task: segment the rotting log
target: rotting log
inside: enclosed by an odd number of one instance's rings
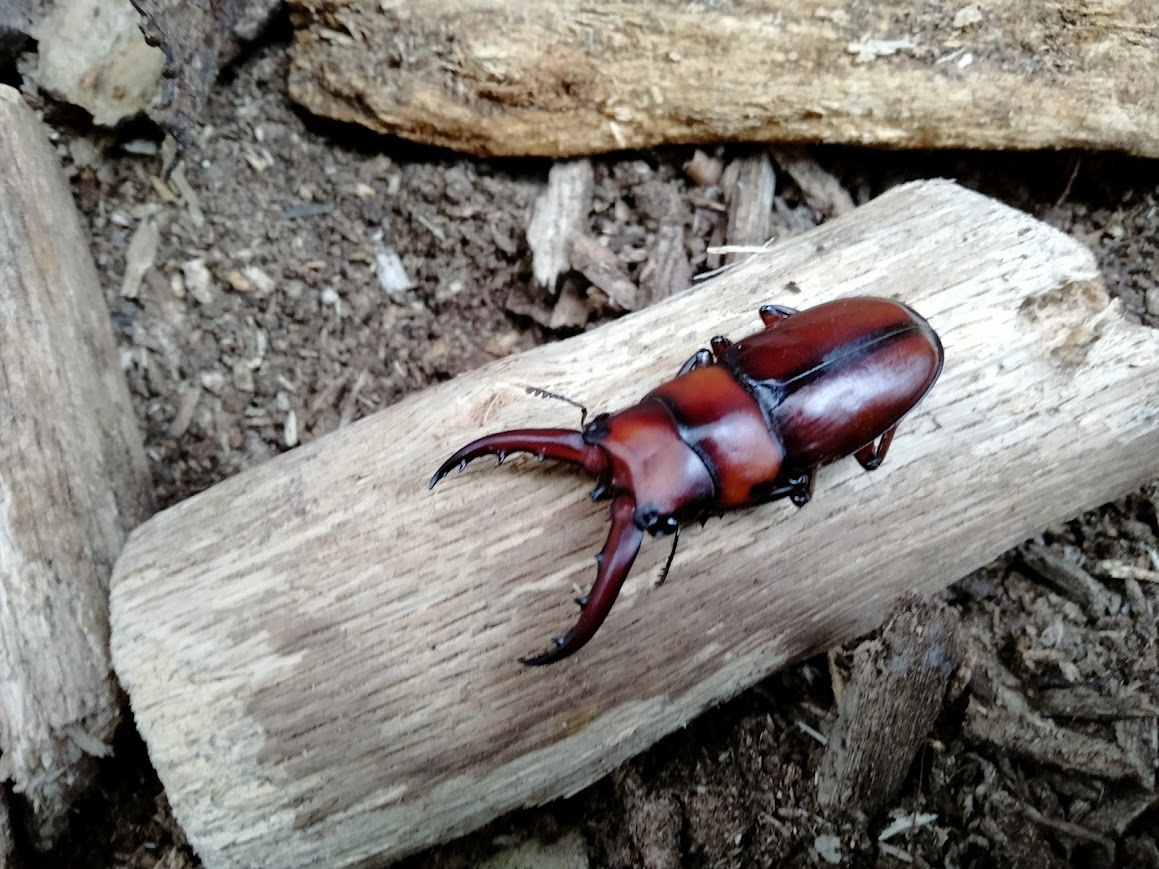
[[[835,4],[828,0],[665,3],[648,0],[536,0],[517,4],[487,0],[290,0],[296,40],[289,82],[291,96],[313,112],[402,137],[480,155],[574,156],[668,144],[745,141],[846,143],[894,148],[1032,149],[1093,148],[1159,158],[1159,0],[1109,3],[1073,0],[1064,7],[1045,2],[965,4],[964,0],[935,0],[917,6],[904,0]]]
[[[72,801],[92,779],[96,757],[105,753],[120,715],[108,650],[108,578],[128,532],[151,513],[151,479],[87,237],[43,127],[15,90],[0,85],[0,152],[5,158],[0,177],[0,776],[26,805],[33,843],[46,846],[62,830]]]
[[[878,624],[898,595],[940,589],[1036,532],[1159,476],[1159,334],[1127,319],[1104,292],[1092,255],[1075,240],[1013,209],[942,180],[901,186],[839,219],[787,240],[693,289],[581,336],[494,362],[264,464],[157,515],[133,534],[113,574],[113,660],[176,816],[207,865],[339,866],[397,857],[470,830],[511,809],[574,793],[700,713],[791,661],[861,635]],[[593,410],[622,408],[665,379],[714,333],[739,337],[758,329],[757,306],[768,301],[803,307],[841,296],[870,294],[903,298],[931,321],[946,346],[942,379],[901,429],[882,468],[868,475],[851,459],[822,470],[813,501],[800,511],[783,502],[728,515],[686,535],[666,585],[652,588],[668,543],[647,543],[608,621],[582,653],[551,667],[530,669],[516,663],[574,621],[574,588],[587,588],[607,526],[606,507],[588,502],[589,481],[570,468],[515,457],[499,470],[481,462],[429,492],[426,480],[451,451],[480,433],[524,426],[577,426],[576,409],[525,395],[528,383],[581,399]]]

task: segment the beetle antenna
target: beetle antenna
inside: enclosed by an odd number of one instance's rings
[[[680,528],[678,525],[673,534],[673,544],[665,564],[656,583],[657,587],[663,584],[666,580],[673,562],[680,536]]]
[[[581,412],[581,429],[585,426],[588,411],[586,407],[580,403],[570,398],[547,390],[532,386],[526,386],[525,391],[530,394],[543,398],[558,400],[578,408]]]

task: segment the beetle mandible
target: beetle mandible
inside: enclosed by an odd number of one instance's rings
[[[775,304],[759,308],[764,329],[735,343],[719,335],[686,362],[676,376],[622,411],[597,415],[579,431],[564,429],[520,429],[485,436],[459,449],[433,474],[430,489],[453,468],[490,453],[502,460],[510,453],[522,451],[581,466],[598,480],[591,499],[611,499],[611,530],[597,560],[597,577],[588,595],[577,599],[582,612],[576,624],[545,653],[520,660],[527,665],[548,664],[573,654],[590,640],[606,618],[632,566],[644,536],[674,534],[673,548],[660,580],[667,574],[682,523],[785,497],[800,508],[811,499],[816,468],[852,454],[867,471],[876,469],[885,457],[899,421],[925,396],[941,372],[944,351],[937,335],[923,318],[902,303],[878,298],[852,298],[825,303],[801,312]]]

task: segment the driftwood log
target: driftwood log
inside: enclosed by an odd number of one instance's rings
[[[1159,0],[1110,3],[1076,0],[1061,6],[1039,0],[1007,4],[936,0],[918,6],[901,0],[836,5],[828,0],[664,3],[645,0],[504,2],[496,0],[290,0],[297,35],[289,93],[311,111],[387,133],[475,154],[570,156],[675,143],[737,141],[846,143],[905,148],[1043,149],[1074,147],[1118,150],[1159,157]]]
[[[95,757],[106,753],[120,712],[108,651],[108,578],[128,531],[150,514],[151,480],[87,238],[44,129],[14,89],[0,86],[0,149],[5,164],[0,176],[0,776],[27,806],[34,843],[45,845],[61,830],[74,797],[91,781]]]
[[[112,594],[113,659],[177,818],[207,865],[339,866],[398,856],[474,828],[505,811],[575,792],[698,714],[793,660],[855,637],[878,624],[900,593],[940,589],[1039,530],[1116,496],[1159,474],[1159,334],[1127,321],[1105,293],[1089,250],[1029,216],[945,181],[900,186],[852,213],[773,247],[701,286],[579,337],[494,362],[231,479],[156,516],[134,533],[115,569]],[[737,513],[686,534],[666,586],[652,588],[667,542],[647,544],[607,623],[582,653],[549,668],[524,669],[516,658],[539,650],[575,618],[574,590],[587,588],[607,526],[606,508],[588,502],[589,482],[572,469],[515,457],[498,470],[483,461],[428,492],[428,477],[453,449],[483,432],[522,426],[576,426],[578,411],[524,394],[527,383],[581,398],[594,410],[623,407],[669,376],[713,334],[743,335],[758,329],[757,306],[766,301],[803,307],[851,293],[885,295],[911,302],[938,329],[947,350],[943,378],[900,431],[882,469],[868,475],[851,459],[822,470],[813,502],[799,510],[784,502]]]

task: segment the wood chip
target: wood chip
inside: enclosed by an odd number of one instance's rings
[[[935,600],[907,596],[897,607],[878,638],[862,643],[856,650],[854,668],[838,705],[838,716],[818,771],[817,797],[821,806],[876,814],[885,808],[901,786],[916,753],[932,729],[942,706],[947,686],[964,657],[957,612]]]
[[[532,252],[532,269],[535,280],[541,285],[554,291],[560,278],[571,266],[568,254],[568,241],[573,234],[584,230],[591,207],[594,184],[594,174],[590,160],[577,160],[555,164],[549,172],[547,184],[534,202],[527,230],[527,240]]]
[[[641,306],[647,306],[688,288],[692,281],[692,267],[685,246],[684,225],[680,223],[664,221],[657,232],[655,242],[640,272]]]
[[[697,185],[703,187],[710,187],[718,184],[724,169],[723,162],[718,158],[710,156],[698,148],[689,162],[685,164],[684,169],[689,178]]]
[[[548,327],[553,330],[569,330],[582,328],[587,322],[589,311],[586,297],[580,291],[574,281],[565,281],[558,300],[551,312]]]
[[[838,216],[852,210],[855,206],[852,197],[837,178],[818,164],[804,147],[781,146],[773,149],[772,154],[777,163],[789,176],[800,189],[809,207],[819,215],[826,218]]]
[[[1020,812],[1037,825],[1044,827],[1064,836],[1081,841],[1086,841],[1099,844],[1110,854],[1114,854],[1114,844],[1108,839],[1084,826],[1046,815],[1026,803],[1020,803],[1016,805]]]
[[[730,193],[726,245],[761,246],[769,239],[775,184],[775,175],[769,155],[764,151],[734,160],[736,179]],[[726,262],[742,261],[747,258],[747,254],[728,254]]]
[[[1156,783],[1156,770],[1159,766],[1159,729],[1155,715],[1148,718],[1116,721],[1114,725],[1116,742],[1133,768],[1139,783],[1149,790],[1154,790]]]
[[[188,384],[181,389],[180,396],[180,405],[168,431],[170,437],[179,438],[187,431],[190,424],[202,391],[201,385],[196,382]]]
[[[1110,612],[1112,597],[1108,590],[1081,567],[1066,560],[1057,552],[1039,544],[1030,543],[1021,548],[1022,558],[1027,567],[1044,580],[1056,591],[1080,604],[1090,618],[1098,618]]]
[[[640,307],[640,292],[624,270],[617,256],[593,237],[577,231],[570,236],[567,252],[571,265],[596,287],[603,291],[616,306],[627,311],[635,310]]]
[[[1081,819],[1083,826],[1094,831],[1108,835],[1123,836],[1132,825],[1144,814],[1159,804],[1159,794],[1152,792],[1137,792],[1103,804],[1097,809]]]
[[[121,296],[130,299],[137,298],[143,279],[154,263],[160,240],[160,233],[156,220],[147,217],[140,222],[130,241],[126,253],[126,266],[121,288]]]
[[[1117,695],[1109,695],[1084,686],[1070,686],[1039,691],[1030,699],[1036,710],[1053,718],[1067,718],[1083,720],[1115,720],[1150,717],[1159,714],[1159,710],[1151,699],[1141,693],[1128,693]]]
[[[1154,570],[1140,566],[1112,560],[1101,560],[1096,566],[1099,572],[1111,579],[1120,580],[1131,579],[1140,582],[1159,583],[1159,570]]]
[[[968,738],[1012,753],[1028,760],[1109,780],[1138,779],[1138,772],[1120,747],[1105,740],[1072,730],[1058,727],[1033,713],[1019,714],[1009,709],[985,705],[974,698],[970,698],[963,731]]]
[[[396,251],[385,244],[383,231],[379,230],[374,232],[371,239],[374,250],[375,275],[383,291],[390,295],[397,295],[413,289],[416,285],[407,273],[401,259]]]
[[[201,305],[211,305],[215,298],[212,288],[212,277],[203,260],[199,258],[184,262],[181,267],[186,289]]]

